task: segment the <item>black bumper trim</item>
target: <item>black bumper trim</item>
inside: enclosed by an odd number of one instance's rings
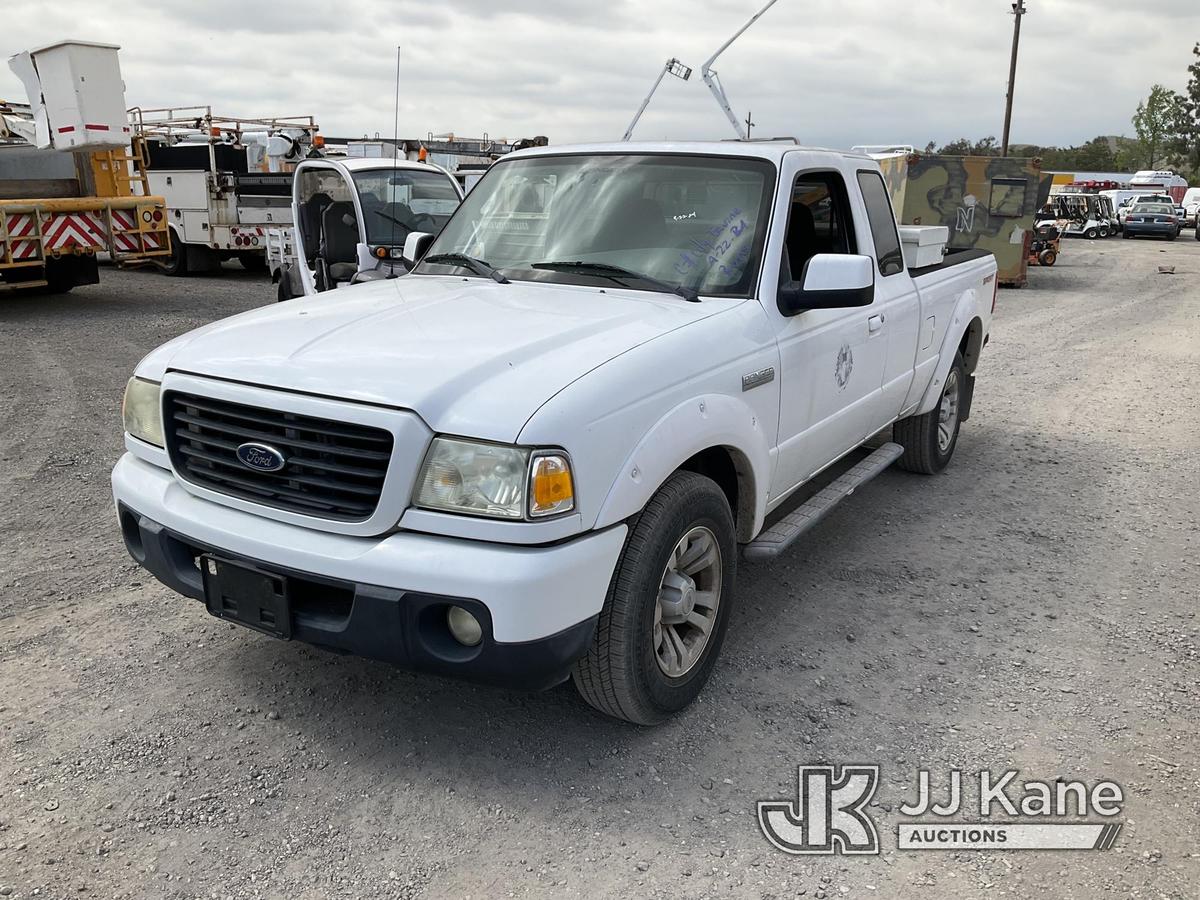
[[[573,666],[591,644],[598,616],[592,617],[555,634],[529,642],[505,643],[495,641],[489,609],[478,599],[443,596],[338,580],[253,559],[179,535],[122,504],[117,509],[126,546],[132,558],[172,590],[203,603],[203,580],[197,561],[201,554],[211,553],[288,577],[304,587],[304,599],[292,609],[292,638],[326,649],[379,660],[408,669],[526,690],[542,690],[567,680]],[[454,604],[470,611],[482,624],[483,638],[479,645],[467,648],[453,639],[446,625],[446,609]]]

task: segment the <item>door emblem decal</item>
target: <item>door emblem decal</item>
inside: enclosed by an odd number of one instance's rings
[[[843,344],[838,353],[836,358],[834,376],[839,389],[845,389],[848,383],[852,373],[854,363],[852,351],[849,344]]]

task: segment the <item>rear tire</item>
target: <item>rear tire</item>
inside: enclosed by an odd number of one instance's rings
[[[1041,252],[1038,257],[1039,264],[1046,267],[1051,267],[1055,265],[1057,258],[1057,252],[1052,249],[1046,249]]]
[[[244,252],[237,254],[237,258],[242,268],[250,272],[260,272],[265,271],[267,264],[265,253],[261,252]]]
[[[174,232],[170,234],[170,254],[166,262],[161,264],[162,271],[169,276],[178,277],[183,277],[188,274],[187,257],[187,248]]]
[[[1084,232],[1084,236],[1088,239],[1095,239],[1099,236],[1099,232],[1097,228],[1093,227],[1088,229]]]
[[[681,470],[668,479],[633,523],[614,574],[590,649],[576,664],[571,678],[584,700],[605,714],[644,726],[658,723],[690,704],[702,690],[717,659],[732,609],[737,549],[733,516],[726,495],[715,482],[698,474]]]
[[[893,426],[893,439],[905,449],[897,463],[902,469],[923,474],[935,474],[943,470],[953,456],[961,424],[960,416],[966,385],[965,368],[960,354],[956,353],[951,367],[942,386],[942,393],[938,404],[929,412],[897,421]]]

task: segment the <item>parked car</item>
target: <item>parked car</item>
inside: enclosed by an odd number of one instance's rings
[[[1179,219],[1173,206],[1163,203],[1145,203],[1134,206],[1125,219],[1124,235],[1127,239],[1144,235],[1163,237],[1174,241],[1180,232]]]
[[[731,617],[737,557],[772,559],[860,484],[891,464],[930,475],[948,465],[967,417],[996,299],[997,265],[988,251],[952,251],[932,264],[909,270],[880,167],[867,156],[808,149],[783,141],[539,148],[501,158],[466,197],[437,237],[410,234],[404,254],[417,263],[411,273],[252,311],[176,338],[146,356],[130,380],[124,402],[125,447],[111,477],[120,526],[132,557],[175,591],[205,603],[210,614],[260,631],[433,672],[529,688],[545,688],[571,676],[583,698],[604,713],[643,724],[659,721],[694,700],[711,673]],[[816,477],[885,429],[893,440],[845,461],[855,465],[789,514],[784,506]]]
[[[1184,217],[1186,224],[1193,226],[1200,227],[1200,187],[1189,188],[1182,201],[1182,205],[1184,209]]]

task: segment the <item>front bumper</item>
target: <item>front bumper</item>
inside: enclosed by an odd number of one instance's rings
[[[369,538],[320,532],[260,517],[192,495],[167,472],[126,453],[113,470],[113,492],[127,547],[136,561],[177,592],[196,599],[204,599],[198,556],[208,552],[292,578],[304,586],[305,601],[293,608],[292,637],[319,646],[391,662],[405,667],[491,683],[534,689],[547,687],[566,679],[575,660],[586,651],[627,531],[623,525],[547,547],[506,545],[404,532]],[[452,604],[469,609],[483,625],[484,639],[471,649],[452,640],[445,625],[445,609]]]

